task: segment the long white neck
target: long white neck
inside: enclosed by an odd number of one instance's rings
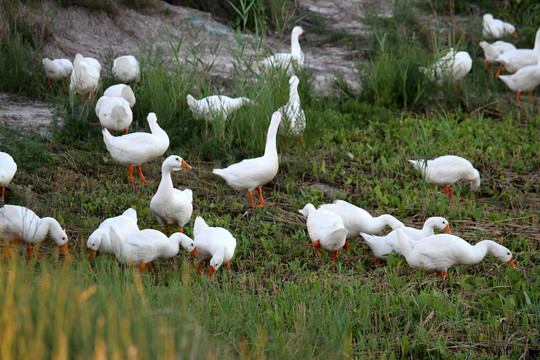
[[[169,236],[169,242],[165,248],[164,246],[164,248],[161,255],[163,258],[171,258],[177,255],[179,251],[180,241],[180,237],[175,236],[171,236],[170,238]]]
[[[422,237],[426,237],[429,236],[434,235],[434,226],[432,221],[428,220],[424,223],[424,225],[421,231],[422,231]]]
[[[381,229],[373,233],[375,233],[380,232],[386,225],[390,226],[392,229],[396,229],[400,227],[403,227],[404,225],[403,223],[392,216],[387,214],[384,214],[380,216],[372,219],[375,224],[378,229]]]
[[[31,239],[31,242],[38,242],[42,241],[46,238],[50,231],[53,226],[59,226],[57,222],[54,218],[48,217],[44,217],[39,220],[32,234],[28,234]]]
[[[171,175],[171,171],[170,167],[166,166],[165,165],[162,169],[162,177],[158,188],[158,192],[161,191],[165,191],[168,189],[172,189],[173,185]]]
[[[295,56],[301,56],[302,53],[299,42],[299,35],[297,34],[293,34],[291,37],[291,54]]]
[[[478,263],[483,260],[486,255],[491,249],[495,245],[499,245],[494,242],[490,240],[483,240],[476,244],[471,246],[471,250],[469,255],[467,259],[464,259],[466,264],[474,264]]]
[[[267,137],[264,155],[266,157],[270,156],[275,157],[279,156],[278,155],[277,153],[276,138],[279,125],[279,121],[272,121],[268,129]]]
[[[290,103],[300,103],[300,100],[298,92],[298,83],[293,83],[290,88],[289,104]]]

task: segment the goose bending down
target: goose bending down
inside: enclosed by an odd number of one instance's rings
[[[510,51],[517,50],[513,44],[503,41],[497,41],[491,44],[485,41],[480,41],[479,46],[483,49],[485,58],[484,64],[491,75],[491,69],[489,64],[496,62],[497,57],[505,52]],[[503,67],[502,63],[500,66]],[[499,73],[499,70],[496,72]]]
[[[348,202],[343,200],[338,200],[334,202],[335,203],[322,205],[318,208],[330,211],[340,216],[343,220],[344,225],[347,230],[347,237],[348,239],[356,237],[361,233],[378,234],[383,230],[385,226],[389,226],[393,229],[401,228],[405,226],[403,223],[391,215],[385,214],[377,217],[373,217],[367,211]]]
[[[534,46],[533,49],[517,49],[505,52],[501,54],[496,58],[496,62],[500,62],[503,66],[499,70],[496,75],[498,77],[500,73],[503,68],[507,71],[511,73],[515,73],[520,69],[527,66],[536,65],[540,56],[540,27],[536,33]]]
[[[135,166],[142,181],[146,183],[152,182],[144,177],[140,165],[164,154],[169,146],[169,138],[167,134],[157,123],[157,118],[155,113],[148,113],[147,120],[152,133],[136,132],[116,137],[112,136],[106,128],[102,129],[104,141],[108,151],[113,159],[120,164],[129,166],[129,181],[134,183],[133,176],[133,167]]]
[[[292,133],[296,135],[299,139],[302,144],[303,142],[301,136],[306,126],[306,119],[305,114],[300,105],[300,98],[298,93],[298,89],[299,81],[298,77],[294,75],[289,79],[290,89],[289,100],[287,104],[283,108],[283,114],[286,120],[288,119],[290,129]]]
[[[374,264],[379,264],[381,260],[386,260],[387,256],[385,256],[393,251],[400,252],[397,241],[397,233],[398,229],[404,233],[413,240],[419,240],[435,234],[434,230],[436,228],[442,231],[449,233],[451,232],[448,221],[442,217],[431,217],[426,220],[422,229],[417,229],[410,227],[401,227],[391,232],[385,236],[376,236],[364,233],[360,233],[366,243],[370,248],[375,256]]]
[[[292,31],[291,36],[291,53],[278,53],[266,58],[259,62],[259,67],[265,70],[271,70],[277,68],[286,69],[288,74],[292,74],[296,67],[303,67],[304,63],[304,56],[299,43],[299,36],[306,32],[300,26],[295,26]]]
[[[1,201],[5,201],[4,194],[5,196],[5,188],[9,185],[15,174],[17,170],[17,165],[11,155],[5,152],[0,152],[0,177],[1,197]]]
[[[476,191],[480,186],[480,174],[467,159],[453,155],[446,155],[430,160],[409,160],[410,163],[425,177],[427,182],[433,184],[440,186],[444,186],[444,191],[449,197],[453,197],[451,186],[458,181],[469,181],[471,190]]]
[[[154,229],[146,229],[126,235],[122,235],[117,231],[115,227],[110,227],[110,238],[111,242],[115,247],[115,254],[118,261],[124,264],[132,266],[139,266],[141,273],[147,268],[151,270],[151,262],[159,258],[168,259],[177,255],[179,251],[180,245],[187,251],[192,253],[196,256],[195,242],[183,233],[175,233],[168,237],[164,234]]]
[[[261,207],[269,205],[263,200],[261,186],[271,181],[277,173],[279,167],[276,140],[277,131],[282,118],[282,109],[273,113],[268,131],[264,155],[258,158],[246,159],[238,163],[233,164],[224,169],[213,169],[213,173],[221,177],[234,189],[238,191],[248,191],[250,206],[255,208],[252,191],[257,188],[259,196],[259,202],[257,206]]]
[[[96,59],[88,57],[84,57],[80,54],[77,54],[73,63],[73,69],[70,80],[70,89],[80,95],[82,100],[82,94],[89,94],[89,101],[91,102],[93,94],[96,90],[99,82],[100,76],[101,66]]]
[[[516,31],[515,26],[507,22],[505,22],[499,19],[495,19],[492,14],[487,13],[483,15],[483,36],[487,38],[487,37],[491,37],[497,39],[499,39],[508,34],[516,37],[517,35]]]
[[[528,91],[529,93],[529,102],[532,103],[532,93],[533,89],[537,87],[540,83],[540,61],[535,65],[527,66],[520,69],[516,72],[510,75],[502,75],[498,77],[512,90],[517,92],[516,99],[517,106],[521,106],[519,100],[521,92]],[[540,60],[540,54],[539,57]]]
[[[225,121],[230,113],[247,104],[254,103],[251,100],[245,97],[232,98],[224,95],[214,95],[203,98],[197,101],[192,95],[188,94],[187,97],[187,103],[195,118],[200,119],[204,119],[208,121],[218,120]]]
[[[417,241],[411,239],[403,232],[398,229],[396,235],[400,251],[404,256],[408,264],[412,267],[418,269],[424,269],[428,271],[436,271],[441,276],[448,278],[447,268],[458,265],[469,265],[476,264],[483,260],[486,254],[490,253],[500,260],[515,267],[512,255],[509,249],[491,240],[484,240],[474,245],[456,236],[448,234],[440,234],[427,237]]]
[[[190,219],[192,214],[193,208],[192,202],[193,196],[191,189],[186,189],[182,191],[174,187],[171,177],[171,171],[178,171],[184,168],[192,168],[187,162],[178,155],[171,155],[162,163],[162,178],[157,191],[150,202],[150,208],[156,217],[159,223],[166,228],[167,233],[170,235],[170,227],[174,226],[179,228],[179,232],[183,232],[183,227]]]
[[[304,208],[298,211],[306,218],[308,233],[316,250],[318,255],[322,256],[321,249],[329,252],[333,252],[333,262],[335,262],[338,255],[338,251],[342,248],[348,251],[347,230],[344,225],[343,219],[338,215],[331,211],[322,208],[316,209],[312,203],[307,203]]]
[[[31,253],[33,244],[43,241],[49,235],[64,254],[67,254],[67,245],[68,239],[67,235],[60,225],[57,220],[51,217],[46,217],[40,218],[31,210],[25,207],[10,205],[4,205],[0,210],[0,238],[4,238],[6,254],[9,254],[9,241],[12,239],[17,240],[21,240],[26,244],[28,255],[28,259],[31,259]]]
[[[123,131],[125,135],[128,133],[128,129],[132,122],[133,118],[133,114],[129,102],[122,97],[101,96],[96,104],[95,111],[101,125],[111,131]]]
[[[443,56],[434,64],[430,68],[421,67],[420,70],[426,74],[432,81],[437,81],[439,84],[443,82],[445,78],[449,78],[455,81],[457,81],[463,78],[469,73],[472,68],[472,59],[466,50],[457,52],[452,48],[448,53]]]
[[[121,97],[128,101],[131,109],[136,104],[136,99],[132,89],[129,85],[123,84],[117,84],[111,86],[107,88],[103,94],[103,96],[116,97]]]
[[[202,217],[198,216],[195,221],[194,228],[194,241],[199,262],[198,268],[199,270],[199,274],[202,274],[203,263],[209,262],[209,275],[212,276],[219,268],[222,264],[226,264],[227,270],[230,270],[231,266],[230,261],[234,255],[236,244],[236,240],[227,229],[220,227],[209,227]]]
[[[45,57],[42,61],[48,81],[49,88],[53,87],[52,86],[52,80],[59,81],[63,80],[66,81],[70,76],[73,70],[73,66],[72,62],[68,59],[63,58],[51,60]]]
[[[110,236],[110,228],[114,227],[120,236],[125,236],[139,231],[137,223],[137,213],[135,209],[129,208],[121,215],[104,220],[100,225],[89,237],[87,241],[87,247],[89,252],[90,258],[94,257],[97,251],[104,253],[114,254],[116,247],[111,243]]]
[[[135,57],[131,55],[125,55],[119,57],[114,60],[113,65],[113,73],[116,79],[123,82],[130,82],[138,80],[140,75],[140,71],[139,64]]]

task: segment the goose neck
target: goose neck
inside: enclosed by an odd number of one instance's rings
[[[294,34],[291,38],[291,54],[294,55],[299,55],[301,54],[301,50],[299,42],[299,36],[298,34]]]
[[[271,123],[268,130],[266,143],[264,156],[276,156],[277,158],[277,153],[276,138],[279,124],[279,120]]]

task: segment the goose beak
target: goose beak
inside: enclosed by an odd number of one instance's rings
[[[196,246],[191,252],[192,255],[196,257],[198,256],[197,250]]]
[[[303,34],[306,32],[303,28],[302,33]]]
[[[215,270],[213,266],[210,266],[209,269],[209,276],[213,276],[215,272]]]
[[[67,247],[67,242],[62,245],[60,246],[59,247],[64,255],[67,255],[68,254]]]
[[[445,232],[450,233],[451,233],[451,231],[449,225],[448,223],[444,229]]]
[[[185,168],[192,168],[186,161],[182,159],[182,163],[181,166]]]
[[[94,258],[96,254],[96,250],[89,248],[88,247],[88,251],[90,259],[93,259]]]
[[[511,258],[507,263],[513,268],[515,269],[515,266],[513,258]]]
[[[513,37],[517,37],[517,32],[515,31],[512,33]]]

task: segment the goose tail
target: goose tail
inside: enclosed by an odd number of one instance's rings
[[[203,229],[207,228],[209,227],[205,221],[201,216],[197,216],[197,217],[194,224],[194,229],[193,231],[194,237],[197,237],[199,232]]]

